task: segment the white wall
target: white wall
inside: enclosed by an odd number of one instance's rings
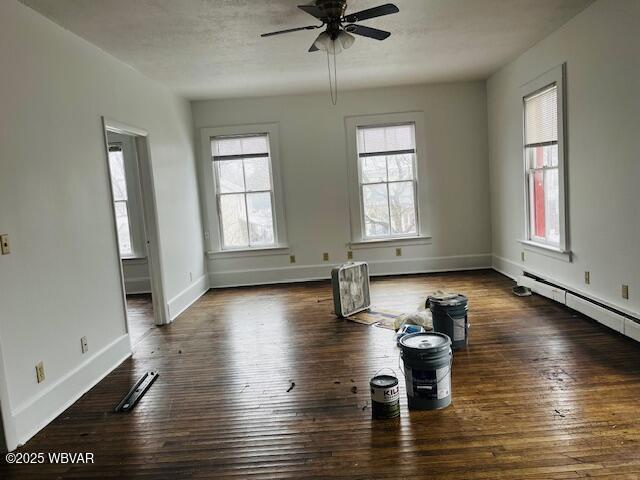
[[[190,105],[107,54],[17,2],[12,0],[0,2],[0,133],[0,232],[10,234],[12,254],[0,258],[0,402],[9,447],[26,440],[130,353],[121,295],[118,257],[109,196],[101,115],[148,130],[159,215],[159,226],[166,297],[182,306],[195,291],[192,287],[205,278]],[[46,381],[37,385],[34,366],[39,360],[44,362]],[[88,336],[89,354],[81,354],[80,336]]]
[[[494,266],[513,275],[524,269],[535,272],[622,309],[636,313],[640,312],[640,214],[638,190],[640,175],[640,150],[638,142],[640,121],[640,3],[636,0],[600,0],[492,76],[488,82],[488,105]],[[567,62],[567,110],[569,230],[573,262],[569,263],[526,251],[524,264],[520,261],[523,215],[521,132],[522,118],[519,86],[563,62]],[[629,284],[630,300],[621,299],[621,284]],[[591,271],[591,285],[584,285],[584,273]]]
[[[399,273],[490,266],[491,241],[490,236],[485,83],[476,82],[349,91],[341,91],[338,106],[331,106],[328,94],[321,94],[193,102],[192,107],[197,136],[200,128],[261,123],[279,123],[281,160],[288,236],[291,253],[296,255],[296,264],[290,265],[288,255],[243,258],[213,259],[208,262],[212,286],[244,284],[329,277],[330,265],[346,261],[347,244],[350,240],[345,132],[345,116],[414,111],[424,111],[427,158],[419,159],[423,163],[421,185],[427,189],[427,201],[420,207],[427,214],[433,239],[431,245],[403,246],[403,257],[395,257],[395,246],[354,251],[354,259],[369,261],[373,273]],[[330,253],[330,262],[322,262],[322,252]],[[207,158],[203,168],[211,168]]]

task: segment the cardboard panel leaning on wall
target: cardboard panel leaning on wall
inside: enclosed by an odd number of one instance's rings
[[[12,254],[0,257],[0,345],[4,367],[0,398],[9,447],[25,441],[129,354],[108,185],[101,115],[149,130],[167,296],[182,303],[205,278],[189,104],[102,51],[15,1],[0,2],[0,63],[11,66],[0,77],[0,163],[0,230],[11,235]],[[45,382],[36,384],[34,365],[43,360],[46,374]],[[82,355],[79,337],[88,336],[89,354]]]

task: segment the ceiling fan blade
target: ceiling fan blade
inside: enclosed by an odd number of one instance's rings
[[[349,25],[344,29],[349,33],[351,33],[371,38],[378,40],[383,40],[387,38],[391,35],[390,32],[385,31],[373,28],[360,25]]]
[[[319,7],[314,4],[310,4],[308,5],[299,5],[298,8],[315,17],[319,19],[322,19],[325,15],[322,9],[319,8]]]
[[[400,12],[399,11],[398,7],[393,4],[389,3],[383,5],[347,15],[343,19],[344,22],[349,23],[353,23],[373,18],[391,14]]]
[[[316,43],[322,34],[322,32],[314,41],[310,48],[309,48],[308,52],[314,52],[319,50],[319,49],[316,45]]]
[[[300,27],[288,29],[262,34],[261,33],[261,37],[267,37],[282,34],[298,31],[305,30],[313,30],[321,27],[319,26],[307,26],[303,27]]]

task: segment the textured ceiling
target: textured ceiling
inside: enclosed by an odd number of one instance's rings
[[[325,90],[328,82],[326,56],[323,52],[306,53],[319,31],[303,31],[270,38],[259,38],[260,33],[317,23],[314,18],[295,7],[309,0],[20,0],[25,4],[178,93],[192,99],[296,93]],[[401,13],[362,22],[367,25],[392,31],[391,37],[382,42],[358,36],[354,46],[337,57],[340,89],[347,89],[416,83],[482,79],[560,26],[590,4],[593,0],[394,0]],[[348,13],[382,4],[387,0],[349,0]]]

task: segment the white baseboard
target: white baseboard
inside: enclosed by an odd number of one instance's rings
[[[149,277],[137,277],[129,278],[125,277],[124,281],[125,285],[125,290],[126,294],[136,294],[151,293],[151,286]]]
[[[517,281],[518,277],[522,275],[523,269],[522,264],[515,262],[503,257],[493,254],[492,257],[492,268],[496,271],[512,279],[512,280]]]
[[[11,411],[16,437],[15,444],[6,446],[10,450],[14,450],[19,444],[23,444],[63,412],[131,355],[131,347],[129,335],[123,335],[114,341],[46,388]]]
[[[172,321],[182,313],[205,293],[208,291],[209,287],[208,275],[202,275],[180,293],[169,300],[167,305],[170,321]]]
[[[606,326],[620,333],[624,333],[625,317],[574,295],[570,293],[566,293],[566,305],[574,310],[578,311]]]
[[[337,264],[321,264],[317,265],[303,265],[245,270],[236,270],[218,271],[210,268],[209,279],[211,288],[223,288],[230,287],[313,281],[330,279],[331,270]],[[479,254],[477,255],[468,255],[376,261],[368,262],[371,276],[431,273],[491,268],[491,254]]]

